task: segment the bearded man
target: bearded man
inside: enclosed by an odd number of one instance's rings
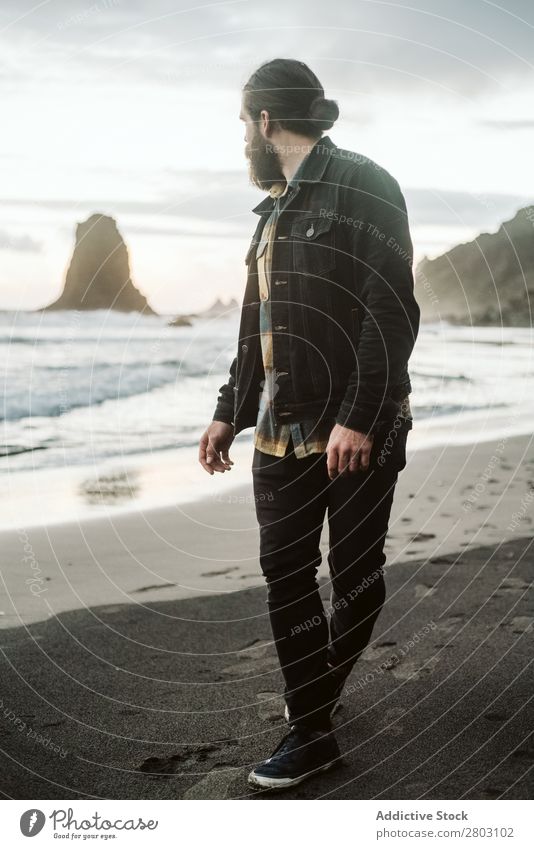
[[[246,256],[247,282],[243,299],[237,350],[226,385],[221,386],[213,419],[200,441],[199,461],[209,474],[231,469],[229,450],[236,433],[254,426],[253,484],[260,537],[259,563],[266,581],[269,618],[285,684],[286,718],[290,728],[273,753],[250,773],[249,783],[260,788],[287,788],[336,765],[341,757],[331,722],[348,675],[368,643],[385,600],[384,546],[398,473],[406,466],[406,440],[413,423],[409,398],[412,389],[407,365],[419,330],[420,311],[414,296],[413,253],[405,201],[396,179],[371,159],[338,147],[324,132],[331,128],[339,115],[337,102],[327,99],[317,76],[301,61],[277,59],[262,65],[244,86],[241,111],[252,182],[268,195],[253,211],[260,217]],[[320,540],[325,514],[329,523],[330,607],[325,611],[316,578],[321,559]]]

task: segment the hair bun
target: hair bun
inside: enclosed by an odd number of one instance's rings
[[[332,127],[339,116],[339,109],[336,101],[329,99],[325,99],[324,96],[318,96],[311,102],[308,114],[308,118],[320,125],[321,129],[327,130]]]

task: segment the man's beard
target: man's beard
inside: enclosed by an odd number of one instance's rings
[[[257,127],[255,126],[254,137],[250,143],[246,145],[245,154],[249,161],[249,173],[251,182],[256,186],[262,190],[267,191],[276,183],[284,183],[285,185],[286,180],[281,168],[278,155],[272,143],[266,141],[262,136]]]

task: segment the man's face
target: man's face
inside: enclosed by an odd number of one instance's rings
[[[252,183],[262,190],[267,191],[277,182],[285,182],[285,178],[281,169],[279,157],[272,142],[263,135],[258,124],[254,122],[243,106],[239,117],[245,124],[245,155],[249,161],[249,174]]]

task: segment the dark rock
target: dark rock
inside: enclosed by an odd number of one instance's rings
[[[191,318],[187,315],[178,315],[173,319],[168,322],[168,326],[173,327],[192,326]]]
[[[534,205],[518,210],[514,218],[502,224],[497,232],[492,234],[484,233],[471,242],[459,245],[434,260],[424,259],[416,268],[416,293],[423,321],[446,320],[454,324],[510,326],[530,326],[534,297]]]
[[[215,318],[221,316],[229,316],[238,309],[238,302],[233,298],[225,305],[218,297],[211,306],[198,314],[199,317],[204,318]]]
[[[146,314],[154,314],[146,299],[131,282],[127,248],[113,218],[99,214],[93,214],[84,222],[77,225],[74,251],[67,273],[63,292],[57,300],[44,309],[51,310],[87,310],[108,309],[126,312],[138,311]]]
[[[181,314],[178,315],[168,322],[168,326],[191,326],[192,319],[201,318],[207,318],[209,319],[233,315],[239,307],[238,302],[232,297],[226,305],[218,297],[211,306],[202,311],[197,313]]]

